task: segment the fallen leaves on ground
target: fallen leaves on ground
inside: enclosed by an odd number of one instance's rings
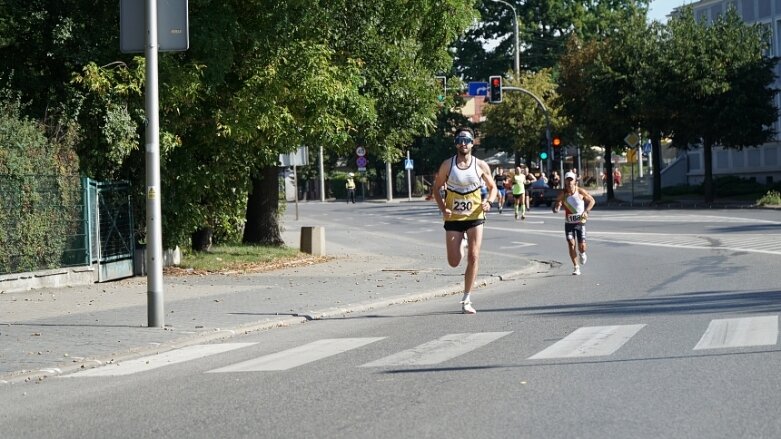
[[[202,276],[216,274],[222,274],[226,275],[237,274],[246,274],[272,271],[282,269],[311,265],[325,262],[334,259],[331,257],[315,256],[303,254],[296,257],[265,262],[258,262],[234,264],[229,265],[217,271],[205,270],[200,270],[184,267],[165,267],[163,271],[165,275],[174,276],[183,276],[198,275]]]

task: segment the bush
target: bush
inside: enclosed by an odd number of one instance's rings
[[[775,206],[781,206],[781,193],[777,191],[771,191],[773,190],[767,192],[764,196],[759,199],[756,204],[760,206],[766,206],[770,205]]]
[[[66,128],[60,138],[48,139],[43,125],[22,117],[18,100],[10,100],[5,96],[0,96],[0,273],[26,272],[61,266],[68,238],[74,234],[74,227],[78,227],[80,211],[71,209],[81,201],[80,181],[76,175],[78,163],[72,145],[76,139],[74,127]],[[74,212],[78,220],[73,221]]]

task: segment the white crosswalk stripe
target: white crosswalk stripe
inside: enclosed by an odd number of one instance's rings
[[[512,332],[486,332],[484,333],[462,334],[448,334],[438,339],[398,353],[365,364],[360,367],[378,367],[401,366],[431,365],[438,364],[469,352],[492,342],[511,333]]]
[[[527,359],[532,361],[550,359],[602,357],[613,355],[635,337],[647,324],[620,325],[580,327]],[[412,366],[428,366],[443,363],[487,345],[513,333],[513,331],[499,332],[459,333],[445,335],[412,348],[391,354],[358,366],[364,368]],[[387,337],[366,337],[362,338],[345,338],[323,339],[289,349],[211,370],[206,373],[284,371],[368,345]],[[711,320],[693,350],[719,349],[774,345],[778,343],[779,331],[778,315],[757,316]],[[124,376],[251,346],[257,343],[224,343],[191,346],[159,354],[90,369],[63,376],[72,377]],[[681,349],[692,349],[690,345]]]
[[[778,339],[778,316],[757,316],[752,317],[712,320],[701,339],[694,348],[695,350],[730,348],[756,346],[775,345]]]
[[[122,376],[151,370],[220,353],[255,345],[257,343],[225,343],[221,344],[196,345],[170,351],[154,355],[107,365],[87,370],[81,371],[68,375],[63,375],[63,377],[91,377]]]
[[[603,356],[612,354],[616,351],[646,325],[638,324],[636,325],[626,325],[591,327],[581,327],[566,337],[540,352],[530,357],[531,360],[543,359]]]
[[[239,363],[209,371],[207,373],[241,372],[274,371],[283,371],[312,362],[348,351],[383,339],[385,337],[375,337],[371,338],[353,338],[323,339],[301,346]]]

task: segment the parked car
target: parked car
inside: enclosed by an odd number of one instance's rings
[[[538,188],[532,187],[529,192],[530,201],[530,205],[534,207],[544,204],[550,207],[554,203],[560,192],[560,189],[553,189],[548,187],[542,188]]]

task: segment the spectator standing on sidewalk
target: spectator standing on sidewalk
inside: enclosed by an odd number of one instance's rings
[[[355,193],[356,185],[354,179],[354,173],[350,172],[346,180],[347,198],[347,203],[349,204],[351,200],[354,205],[355,203]]]
[[[497,196],[497,190],[489,168],[486,162],[472,155],[474,133],[471,128],[463,127],[456,131],[455,143],[456,153],[453,157],[445,160],[441,164],[434,183],[435,187],[446,186],[444,199],[438,192],[434,192],[434,197],[443,216],[446,233],[446,247],[448,263],[452,267],[458,267],[467,249],[467,265],[464,276],[464,293],[461,301],[463,314],[476,314],[471,299],[471,292],[479,267],[479,255],[482,242],[483,230],[486,215]],[[489,192],[485,198],[481,198],[481,188],[484,184]]]

